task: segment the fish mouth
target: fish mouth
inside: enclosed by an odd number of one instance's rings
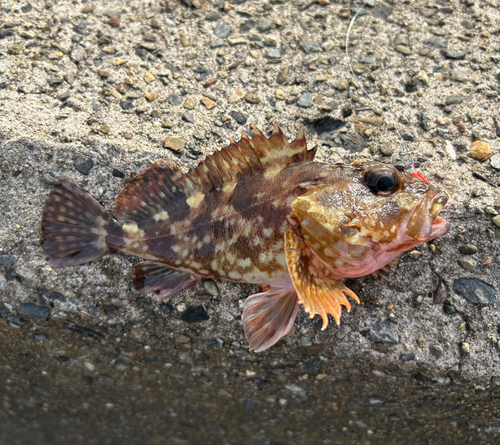
[[[448,201],[448,195],[442,191],[438,196],[427,196],[415,210],[407,227],[406,234],[414,239],[425,239],[426,241],[443,235],[447,233],[451,224],[439,215]]]

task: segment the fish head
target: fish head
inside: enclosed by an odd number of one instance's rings
[[[327,260],[349,262],[354,265],[366,256],[367,249],[372,251],[372,259],[377,260],[373,253],[396,252],[400,253],[447,233],[451,224],[439,216],[448,199],[447,193],[438,189],[407,172],[399,172],[395,167],[380,163],[368,162],[363,164],[347,165],[338,164],[329,168],[330,179],[318,186],[310,189],[291,203],[300,223],[302,235],[307,242]],[[385,255],[384,260],[391,261],[395,256]],[[378,264],[376,270],[384,265]]]

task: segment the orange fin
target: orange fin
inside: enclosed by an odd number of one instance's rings
[[[246,301],[243,310],[242,319],[245,333],[251,349],[257,352],[261,352],[273,345],[290,331],[296,318],[299,305],[298,298],[293,288],[274,288],[271,286],[270,290],[250,296]]]
[[[339,325],[341,314],[341,306],[344,305],[349,313],[351,308],[350,304],[346,297],[349,296],[359,303],[358,296],[339,281],[325,276],[328,272],[325,268],[321,261],[314,257],[311,251],[297,233],[293,229],[286,232],[285,236],[285,250],[288,269],[294,286],[299,298],[299,302],[304,305],[305,309],[312,319],[316,314],[320,314],[323,320],[322,331],[328,326],[328,318],[327,314],[331,314]]]
[[[192,286],[199,281],[199,278],[170,269],[167,265],[161,263],[149,261],[145,261],[140,263],[133,268],[132,275],[134,290],[144,294],[156,291],[160,291],[158,299],[165,299]]]

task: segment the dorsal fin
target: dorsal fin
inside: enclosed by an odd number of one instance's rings
[[[118,219],[140,223],[162,214],[166,215],[178,205],[182,205],[195,191],[207,191],[220,188],[226,184],[248,176],[262,173],[272,170],[281,170],[288,166],[313,161],[316,149],[308,150],[302,128],[293,142],[289,143],[279,127],[274,122],[272,133],[268,139],[254,126],[254,136],[250,138],[243,132],[239,142],[230,141],[230,145],[209,156],[195,168],[184,174],[172,162],[165,160],[157,162],[134,178],[122,191],[116,200],[115,213]]]

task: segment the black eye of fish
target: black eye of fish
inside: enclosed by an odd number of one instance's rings
[[[370,190],[372,192],[377,195],[390,195],[401,188],[402,182],[399,173],[394,169],[385,166],[383,167],[377,167],[366,170],[363,176],[364,183]]]

